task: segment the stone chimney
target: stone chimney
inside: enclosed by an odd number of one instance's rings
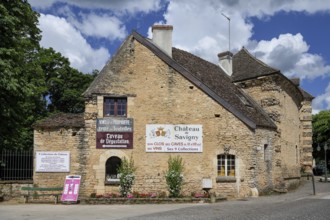
[[[219,61],[219,65],[224,72],[228,74],[227,75],[231,76],[233,71],[232,60],[233,55],[230,51],[226,51],[218,54]]]
[[[153,43],[166,53],[171,57],[172,57],[172,36],[173,26],[169,25],[153,25],[152,28],[153,37],[152,38]]]

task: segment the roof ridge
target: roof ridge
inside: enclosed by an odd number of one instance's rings
[[[257,62],[265,67],[270,68],[268,69],[273,69],[275,74],[275,72],[280,72],[280,70],[269,65],[259,59],[254,56],[244,47],[241,49],[246,53],[253,59]]]

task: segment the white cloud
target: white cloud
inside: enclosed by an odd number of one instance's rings
[[[88,36],[92,36],[101,38],[105,38],[111,41],[118,39],[120,40],[124,38],[127,36],[127,32],[125,27],[124,25],[117,17],[105,15],[99,15],[92,13],[91,14],[85,15],[82,16],[82,19],[77,19],[74,17],[69,17],[68,20],[79,30],[84,34]]]
[[[290,34],[281,34],[278,38],[274,38],[269,41],[262,40],[256,44],[254,44],[254,48],[250,48],[251,53],[256,55],[257,58],[262,60],[267,64],[280,70],[284,73],[290,78],[294,77],[298,77],[302,79],[306,78],[313,79],[320,76],[325,75],[330,73],[330,66],[326,65],[322,57],[318,55],[308,53],[309,47],[304,40],[302,35],[298,33],[299,34],[294,35]]]
[[[226,8],[230,8],[230,10],[235,10],[240,11],[243,17],[256,16],[260,18],[267,16],[271,16],[280,11],[284,11],[289,12],[293,11],[300,12],[314,13],[320,11],[329,11],[330,7],[330,2],[323,0],[312,0],[314,1],[306,0],[270,0],[266,1],[262,0],[248,0],[250,1],[242,0],[225,0],[220,2]],[[211,2],[215,2],[217,0],[210,0]]]
[[[249,16],[257,16],[261,18],[269,17],[280,11],[304,11],[308,13],[313,13],[317,11],[325,11],[330,9],[330,2],[301,0],[283,1],[238,0],[234,1],[230,0],[223,1],[211,0],[183,0],[179,1],[171,1],[164,16],[165,23],[174,25],[173,38],[173,45],[180,48],[187,50],[208,60],[215,63],[217,62],[217,53],[228,50],[228,21],[221,13],[230,17],[231,47],[232,51],[236,51],[240,49],[244,46],[248,48],[252,53],[269,65],[276,68],[289,77],[296,77],[314,79],[319,76],[323,76],[330,73],[330,68],[319,54],[309,54],[309,46],[300,33],[296,34],[284,33],[268,41],[265,40],[258,42],[252,40],[253,24],[249,23]]]
[[[79,31],[78,31],[70,24],[64,18],[60,18],[52,15],[47,15],[41,14],[39,21],[39,27],[42,31],[42,39],[40,43],[42,47],[51,47],[69,59],[72,66],[85,73],[90,72],[94,69],[98,69],[102,68],[110,56],[108,50],[104,48],[94,49],[88,44]]]
[[[28,2],[29,2],[31,6],[38,8],[42,8],[42,9],[51,7],[56,1],[57,0],[45,0],[39,1],[41,0],[28,0]]]
[[[164,16],[166,23],[174,26],[173,35],[173,45],[180,48],[187,50],[212,62],[217,62],[217,53],[228,50],[228,36],[229,32],[228,27],[228,20],[220,13],[224,13],[231,18],[231,48],[238,48],[247,43],[252,34],[252,25],[248,23],[243,19],[238,11],[231,11],[223,10],[223,6],[214,1],[184,0],[179,1],[171,1]],[[238,35],[232,33],[239,33]]]
[[[328,84],[327,89],[326,87],[325,93],[319,96],[318,96],[313,100],[312,105],[313,110],[313,114],[317,114],[318,113],[322,110],[326,109],[330,109],[330,84]]]
[[[43,8],[50,7],[56,2],[60,2],[76,6],[81,8],[94,9],[106,9],[120,13],[128,13],[133,14],[137,12],[141,12],[148,13],[152,11],[156,11],[160,9],[161,5],[161,0],[104,0],[41,0],[29,0],[30,4],[34,7],[39,8]]]

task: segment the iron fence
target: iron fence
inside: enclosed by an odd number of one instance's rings
[[[33,150],[24,151],[12,150],[3,150],[1,151],[0,152],[0,181],[13,180],[32,180],[33,178]]]

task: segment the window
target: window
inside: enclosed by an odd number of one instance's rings
[[[235,155],[226,154],[222,154],[217,156],[218,176],[235,176]]]
[[[271,157],[270,153],[271,153],[269,149],[268,144],[264,144],[264,161],[266,161],[266,162],[271,160],[271,158],[269,157]]]
[[[296,154],[296,162],[298,165],[299,161],[299,154],[298,147],[296,144],[296,150],[295,148]]]
[[[117,171],[121,164],[121,159],[115,156],[111,157],[106,161],[106,177],[105,182],[108,183],[114,182],[115,183],[119,183],[119,178],[118,171]]]
[[[104,116],[126,116],[127,112],[127,98],[109,98],[105,97],[104,100]]]

